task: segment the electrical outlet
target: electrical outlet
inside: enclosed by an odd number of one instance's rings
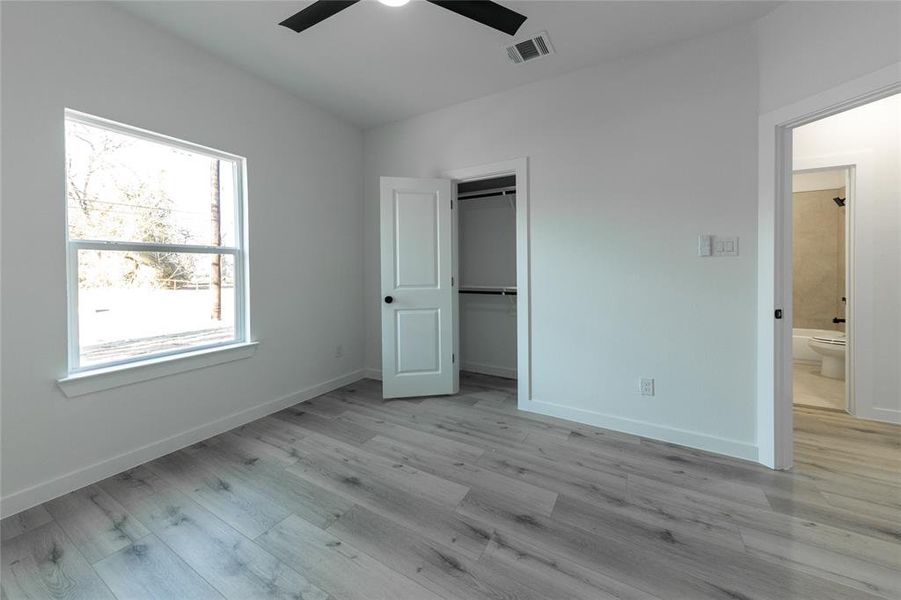
[[[341,345],[337,345],[335,349],[335,358],[342,358],[344,354],[343,351],[343,346]]]
[[[655,387],[653,378],[641,378],[639,384],[639,390],[642,396],[655,396]]]

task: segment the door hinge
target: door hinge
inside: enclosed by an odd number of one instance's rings
[[[776,320],[777,319],[782,319],[783,315],[783,310],[781,309],[776,309],[774,315]]]
[[[452,363],[455,363],[455,355],[456,354],[452,353]]]
[[[451,278],[451,287],[455,286],[454,285],[454,280],[455,282],[453,275]]]
[[[453,201],[451,198],[450,203],[450,209],[453,210]]]

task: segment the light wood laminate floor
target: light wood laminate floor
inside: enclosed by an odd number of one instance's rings
[[[2,598],[236,599],[269,598],[358,600],[501,599],[809,599],[898,598],[901,581],[901,497],[899,428],[814,409],[796,409],[796,469],[777,473],[751,463],[517,411],[510,381],[467,375],[460,396],[382,402],[378,382],[366,380],[283,411],[87,487],[5,520],[2,524]]]

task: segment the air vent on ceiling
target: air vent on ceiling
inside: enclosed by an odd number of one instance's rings
[[[516,43],[506,48],[509,59],[514,63],[521,63],[530,61],[553,53],[553,48],[550,43],[548,36],[546,32],[540,32],[525,40]]]

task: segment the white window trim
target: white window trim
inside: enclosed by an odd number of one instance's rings
[[[194,369],[248,357],[255,352],[256,343],[250,341],[250,327],[247,243],[248,239],[247,210],[246,161],[243,157],[76,111],[65,109],[65,120],[77,122],[157,143],[161,143],[232,164],[235,181],[235,208],[236,244],[232,246],[187,245],[91,240],[72,240],[69,236],[68,198],[65,194],[66,212],[68,356],[68,375],[57,382],[67,396],[75,396]],[[95,250],[168,252],[221,254],[235,256],[235,338],[220,343],[140,356],[124,360],[82,367],[80,363],[78,320],[78,250]]]
[[[60,388],[68,398],[76,397],[96,392],[159,378],[251,357],[255,354],[258,342],[246,342],[198,349],[194,348],[174,354],[163,356],[112,366],[105,366],[72,374],[57,381]]]

